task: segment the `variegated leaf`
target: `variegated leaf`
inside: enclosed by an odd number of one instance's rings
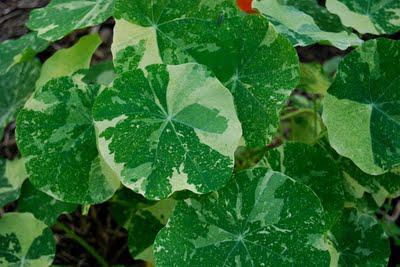
[[[11,161],[0,158],[0,208],[7,204],[19,198],[21,187],[24,181],[27,177],[23,159],[19,159]]]

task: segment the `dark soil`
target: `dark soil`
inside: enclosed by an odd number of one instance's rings
[[[81,207],[74,213],[60,216],[59,222],[67,226],[94,248],[97,252],[105,258],[110,265],[144,266],[143,262],[134,260],[129,253],[127,245],[127,232],[115,222],[111,215],[109,203],[92,206],[87,215],[82,215]],[[17,38],[25,34],[29,31],[25,25],[28,18],[30,10],[47,5],[50,0],[1,0],[0,5],[0,41]],[[44,51],[38,55],[42,63],[59,49],[72,46],[80,37],[90,33],[99,33],[103,43],[96,52],[92,60],[92,64],[111,59],[110,51],[114,22],[112,18],[101,25],[77,31],[52,44]],[[66,266],[98,266],[98,262],[80,245],[73,240],[62,230],[54,225],[53,229],[57,243],[57,251],[54,264]],[[336,56],[344,56],[353,49],[342,51],[336,48],[316,44],[296,49],[302,62],[318,62],[323,63]],[[11,123],[5,130],[0,146],[0,157],[12,159],[19,155],[15,140],[15,123]],[[392,254],[390,259],[389,266],[395,266],[400,263],[400,249],[391,239]],[[0,214],[16,210],[18,203],[14,202],[1,209]],[[400,40],[400,33],[385,37]],[[372,39],[376,36],[366,35],[362,39]],[[324,5],[325,0],[318,0],[319,4]],[[279,144],[280,140],[276,140],[271,146]],[[396,220],[399,225],[400,221]]]

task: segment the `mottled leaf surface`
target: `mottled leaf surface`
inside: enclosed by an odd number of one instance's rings
[[[343,50],[351,46],[356,46],[361,44],[362,42],[356,35],[345,31],[336,32],[324,31],[317,25],[312,16],[311,16],[294,6],[282,3],[277,0],[261,0],[259,1],[253,1],[253,7],[261,12],[261,14],[274,24],[277,30],[288,38],[294,46],[305,46],[316,43],[329,44]],[[320,7],[321,10],[324,7]]]
[[[116,11],[117,23],[115,29],[113,52],[115,57],[117,52],[128,46],[135,45],[137,50],[144,51],[138,67],[142,67],[154,63],[177,64],[189,62],[195,62],[205,65],[212,70],[217,77],[233,94],[238,116],[243,126],[244,138],[247,146],[265,146],[275,134],[279,123],[278,114],[290,92],[296,85],[298,81],[298,59],[294,49],[288,40],[276,32],[274,28],[264,19],[257,16],[246,16],[236,5],[236,0],[170,0],[166,1],[158,0],[153,1],[141,0],[116,0]]]
[[[111,197],[119,185],[118,180],[99,155],[97,151],[95,132],[91,112],[94,100],[99,90],[99,85],[86,85],[81,80],[82,74],[69,77],[63,77],[51,80],[45,85],[35,92],[32,98],[28,100],[24,108],[20,113],[17,120],[17,142],[20,150],[25,159],[27,171],[34,186],[58,200],[74,203],[100,203]]]
[[[365,172],[376,175],[384,172],[400,164],[400,110],[399,106],[400,96],[400,89],[399,85],[400,77],[400,42],[386,39],[375,39],[367,42],[344,58],[340,65],[334,82],[329,89],[324,101],[323,119],[327,128],[331,146],[340,154],[351,159],[355,164]]]
[[[146,74],[140,69],[124,72],[114,81],[112,88],[104,90],[97,99],[94,108],[94,116],[99,137],[99,149],[104,159],[118,175],[125,186],[151,199],[165,199],[174,192],[184,190],[204,193],[216,190],[224,186],[231,176],[234,163],[234,153],[242,134],[241,126],[236,116],[232,95],[204,66],[192,63],[180,65],[151,65],[146,68]]]
[[[280,173],[270,171],[264,168],[259,168],[239,173],[225,188],[217,192],[179,202],[178,203],[166,227],[161,230],[156,239],[155,246],[156,266],[269,266],[273,265],[286,266],[296,265],[300,262],[306,266],[329,266],[329,254],[325,246],[323,234],[325,228],[322,208],[319,200],[309,188]]]
[[[332,252],[332,259],[333,266],[387,266],[390,253],[390,248],[388,239],[384,232],[382,227],[374,216],[358,212],[356,209],[350,208],[346,208],[344,211],[342,216],[331,230],[331,239],[334,249]]]
[[[36,9],[32,11],[27,25],[31,30],[36,31],[40,38],[50,41],[55,41],[63,37],[74,30],[96,25],[103,22],[113,15],[114,9],[114,0],[52,0],[47,6],[39,9]]]
[[[269,160],[274,169],[282,172],[296,180],[310,187],[317,195],[320,199],[326,214],[325,218],[326,224],[328,229],[340,217],[344,204],[343,176],[335,160],[321,148],[300,143],[286,143],[283,147],[276,149],[276,151],[269,153]]]
[[[8,71],[15,65],[24,61],[32,59],[36,53],[40,52],[47,48],[48,42],[43,40],[39,38],[33,33],[29,33],[16,40],[8,40],[0,44],[0,75],[1,75]]]
[[[45,267],[50,266],[54,258],[55,252],[55,244],[51,230],[42,222],[38,220],[30,213],[6,213],[0,220],[0,266],[26,266]]]
[[[51,226],[55,223],[58,217],[63,213],[69,213],[74,211],[77,207],[77,205],[68,203],[61,202],[38,190],[28,181],[23,184],[21,191],[21,196],[18,201],[18,211],[31,213],[38,219],[44,222],[46,225]]]
[[[396,0],[365,0],[361,1],[357,0],[326,0],[326,8],[332,13],[337,14],[340,18],[343,24],[356,30],[361,33],[382,34],[391,34],[400,30],[400,1]]]
[[[23,159],[19,159],[11,161],[0,158],[0,208],[7,204],[19,198],[20,192],[22,184],[27,177]]]
[[[6,125],[15,120],[18,113],[35,88],[35,84],[40,74],[40,63],[36,60],[33,59],[28,61],[17,64],[12,67],[5,73],[0,75],[0,130],[1,132]],[[0,57],[2,62],[1,55]]]

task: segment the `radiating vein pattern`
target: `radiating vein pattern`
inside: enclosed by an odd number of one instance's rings
[[[264,168],[260,168],[242,172],[236,175],[235,179],[220,191],[203,196],[178,202],[173,214],[166,227],[161,230],[156,239],[155,248],[156,266],[223,266],[269,266],[277,264],[285,266],[292,266],[301,261],[308,266],[326,266],[329,262],[329,254],[325,246],[323,238],[324,221],[322,217],[323,211],[319,200],[309,188],[280,173],[270,171]]]
[[[386,39],[378,39],[370,41],[347,56],[339,67],[338,75],[329,90],[324,102],[324,111],[323,118],[328,130],[331,145],[342,155],[348,157],[360,168],[364,171],[371,174],[380,174],[400,164],[400,108],[399,104],[400,98],[400,64],[400,42]]]
[[[97,99],[94,108],[94,116],[99,137],[98,142],[102,156],[111,167],[119,176],[124,185],[151,199],[163,199],[176,191],[185,190],[202,193],[213,191],[225,185],[231,175],[234,161],[233,156],[242,134],[241,125],[237,119],[231,94],[205,67],[194,63],[179,65],[149,65],[146,70],[136,69],[122,73],[114,82],[113,87],[102,92]]]

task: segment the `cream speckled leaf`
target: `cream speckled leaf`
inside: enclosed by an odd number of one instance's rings
[[[5,73],[0,75],[0,133],[6,125],[15,120],[18,113],[35,88],[35,84],[40,74],[40,70],[41,66],[38,60],[34,59],[17,64],[12,67]]]
[[[33,33],[29,33],[18,39],[14,40],[8,40],[0,44],[0,76],[6,72],[15,65],[24,61],[32,59],[35,55],[35,54],[40,52],[47,48],[48,42],[43,40],[39,38]]]
[[[330,237],[334,249],[330,250],[332,254],[331,266],[387,266],[390,253],[390,248],[388,239],[384,232],[382,227],[373,215],[364,214],[359,212],[353,208],[345,208],[341,218],[337,222],[331,230]]]
[[[6,213],[0,220],[0,265],[5,267],[26,266],[45,267],[50,266],[54,258],[55,252],[55,244],[51,230],[42,222],[38,220],[30,213]]]
[[[351,159],[363,171],[374,175],[381,174],[400,164],[400,111],[399,107],[400,95],[400,63],[400,42],[386,39],[375,39],[367,42],[344,58],[339,67],[339,71],[324,100],[323,120],[327,128],[331,146],[340,154]]]
[[[125,186],[151,199],[165,199],[174,192],[183,190],[204,193],[216,190],[224,186],[231,176],[234,163],[234,153],[242,134],[241,126],[236,116],[232,95],[204,66],[192,63],[180,65],[151,65],[146,68],[146,75],[140,68],[120,74],[114,82],[112,88],[104,90],[97,98],[93,111],[97,130],[99,136],[98,141],[101,154],[105,160],[118,175]]]
[[[116,0],[116,13],[117,21],[112,49],[115,57],[117,52],[128,46],[135,45],[137,50],[144,51],[142,59],[138,65],[142,68],[147,65],[156,63],[177,64],[192,62],[196,62],[207,66],[216,76],[233,94],[238,117],[242,124],[246,145],[253,147],[266,145],[275,134],[279,123],[279,112],[291,91],[298,84],[298,59],[294,49],[288,40],[276,32],[266,19],[256,16],[246,16],[237,8],[235,0],[156,0],[152,1],[144,0]]]
[[[114,9],[114,0],[52,0],[47,6],[39,9],[32,10],[27,26],[32,30],[36,31],[39,37],[49,41],[55,41],[63,37],[74,30],[96,25],[100,24],[113,15]]]
[[[319,27],[311,16],[298,9],[294,6],[281,3],[277,0],[262,0],[258,1],[253,1],[253,8],[258,9],[261,13],[264,16],[275,25],[277,30],[286,36],[296,46],[305,46],[316,43],[329,44],[343,50],[351,46],[356,46],[361,44],[362,42],[356,35],[345,31],[335,32],[324,31]]]
[[[19,197],[22,184],[27,177],[23,159],[19,159],[11,161],[0,158],[0,207],[2,207],[10,202],[14,201]]]
[[[280,173],[269,171],[263,167],[252,170],[241,172],[222,190],[207,195],[178,202],[172,215],[166,227],[161,230],[156,239],[155,250],[156,266],[293,266],[300,262],[305,266],[329,266],[329,254],[325,245],[323,235],[325,226],[323,216],[323,210],[319,200],[309,188]]]
[[[344,203],[343,178],[338,165],[331,156],[327,154],[324,150],[318,147],[300,143],[287,143],[283,146],[268,154],[268,159],[274,169],[282,172],[296,180],[303,183],[311,188],[317,195],[320,199],[325,212],[325,218],[327,229],[341,216],[341,214]]]
[[[42,192],[38,190],[27,180],[23,185],[21,191],[21,195],[18,201],[18,211],[31,213],[38,219],[42,221],[49,226],[52,226],[56,221],[59,216],[63,213],[68,213],[72,212],[77,208],[77,204],[72,204],[59,201]]]
[[[382,34],[391,34],[400,30],[400,1],[396,0],[326,0],[326,6],[329,11],[339,16],[343,24],[356,30],[361,33]]]
[[[17,142],[21,153],[25,159],[27,171],[31,181],[35,187],[55,198],[62,201],[74,203],[100,203],[110,198],[119,186],[119,181],[97,153],[95,131],[91,115],[92,106],[100,86],[96,85],[86,85],[81,81],[82,73],[71,77],[63,77],[51,80],[44,86],[39,88],[21,111],[17,119]]]

